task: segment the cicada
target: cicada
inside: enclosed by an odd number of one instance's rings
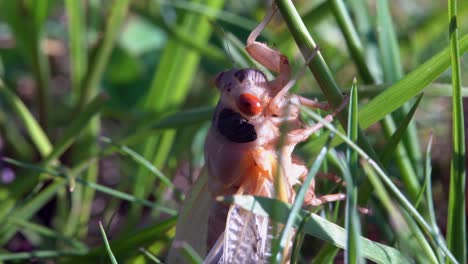
[[[278,74],[274,80],[268,80],[264,73],[256,69],[232,69],[218,74],[215,80],[215,84],[221,95],[213,115],[212,124],[205,141],[205,163],[207,178],[202,178],[188,203],[193,208],[183,216],[187,218],[184,223],[177,226],[176,243],[184,243],[183,238],[202,254],[205,249],[201,244],[207,242],[208,255],[205,259],[205,263],[266,263],[271,255],[272,223],[267,217],[258,216],[237,206],[228,205],[216,202],[212,197],[242,194],[271,197],[290,203],[295,199],[294,186],[301,183],[308,171],[303,162],[292,154],[296,144],[304,141],[324,125],[320,123],[309,127],[300,120],[300,107],[304,106],[329,110],[329,105],[288,92],[296,80],[291,77],[291,69],[288,58],[279,52],[256,40],[275,13],[273,8],[265,18],[252,32],[247,41],[246,49],[250,56],[268,69]],[[344,198],[344,194],[332,194],[316,198],[313,183],[306,196],[305,203],[315,205]],[[333,121],[333,116],[344,108],[345,103],[324,119],[329,122]],[[202,226],[194,226],[195,221],[205,221],[209,224]],[[211,201],[207,206],[198,201]],[[201,237],[193,237],[196,232]],[[205,235],[207,239],[203,241]]]

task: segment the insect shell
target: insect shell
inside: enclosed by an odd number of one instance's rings
[[[279,127],[287,121],[287,131],[292,131],[304,126],[298,117],[300,98],[294,95],[286,93],[279,101],[273,100],[278,93],[283,87],[277,88],[269,82],[262,72],[254,69],[233,69],[219,74],[215,81],[216,87],[220,90],[221,95],[213,116],[212,125],[209,131],[205,145],[205,161],[209,177],[208,185],[212,196],[240,194],[247,194],[278,198],[283,201],[290,202],[294,201],[295,192],[292,186],[298,183],[300,178],[306,175],[307,170],[301,161],[292,157],[292,152],[297,142],[290,143],[286,141],[278,151],[278,142],[281,136]],[[225,230],[229,206],[214,202],[209,217],[208,246],[210,249]],[[274,178],[280,168],[281,188],[275,190],[274,183]],[[278,155],[281,155],[281,164],[278,163]]]

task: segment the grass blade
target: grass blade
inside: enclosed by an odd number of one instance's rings
[[[28,133],[39,152],[43,157],[49,154],[52,150],[52,145],[49,140],[45,132],[41,127],[32,114],[20,99],[4,85],[3,81],[0,78],[0,91],[13,110],[23,122],[28,132]]]
[[[109,138],[105,137],[101,137],[101,140],[107,143],[112,145],[118,149],[118,151],[125,155],[129,155],[133,160],[145,167],[160,179],[167,187],[171,188],[171,189],[175,187],[171,180],[166,176],[158,169],[140,155],[131,149],[125,146],[118,144],[114,142]]]
[[[347,168],[346,164],[349,164],[349,169],[343,169],[343,173],[346,184],[346,194],[345,227],[347,232],[346,262],[351,264],[354,263],[363,263],[361,248],[359,237],[361,236],[361,229],[358,215],[357,214],[358,189],[356,184],[358,177],[358,154],[349,147],[347,148],[347,163],[343,162],[343,167]],[[356,82],[355,78],[351,89],[350,98],[349,112],[347,134],[352,141],[357,142],[358,136],[358,96]]]
[[[103,238],[104,244],[107,252],[112,264],[118,264],[118,263],[114,255],[110,246],[104,229],[100,220],[99,222],[99,226],[102,238]]]
[[[449,24],[450,48],[452,71],[452,83],[453,87],[452,106],[452,118],[453,122],[452,133],[452,151],[449,198],[447,225],[447,236],[448,246],[460,263],[466,263],[467,259],[466,216],[465,197],[466,187],[465,146],[465,134],[463,110],[463,104],[461,94],[461,79],[460,58],[461,50],[459,46],[458,36],[457,13],[457,0],[448,0],[449,8],[448,7]]]
[[[70,51],[71,63],[70,67],[71,69],[71,81],[73,93],[77,99],[82,86],[82,82],[86,72],[87,68],[87,51],[85,35],[85,25],[83,9],[83,4],[81,1],[67,0],[65,2],[66,12],[69,20],[68,25],[68,30],[70,42],[69,47]]]
[[[388,164],[392,155],[395,150],[396,146],[398,145],[402,138],[404,133],[413,117],[421,100],[424,94],[420,94],[417,99],[413,106],[404,119],[403,119],[398,128],[392,136],[387,142],[383,152],[382,153],[380,157],[381,161],[384,165]]]

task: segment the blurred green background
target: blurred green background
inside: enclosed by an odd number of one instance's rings
[[[0,0],[0,158],[0,260],[50,259],[57,262],[108,261],[97,222],[102,221],[116,258],[127,263],[143,263],[150,260],[140,248],[145,248],[163,261],[173,237],[178,207],[203,166],[203,143],[218,94],[213,85],[213,78],[219,72],[230,68],[258,67],[243,50],[246,37],[262,18],[269,4],[264,1],[183,0],[83,0]],[[356,76],[360,105],[365,104],[449,45],[447,6],[446,1],[344,1],[355,32],[364,48],[362,53],[367,71],[362,71],[343,33],[335,1],[298,1],[294,3],[311,35],[317,43],[341,91],[347,92]],[[418,185],[423,185],[422,159],[430,132],[434,134],[432,188],[438,223],[443,232],[446,226],[451,150],[451,71],[446,70],[431,79],[424,91],[425,95],[408,130],[417,136],[416,159],[412,161]],[[279,14],[260,38],[288,56],[296,73],[304,63],[296,43]],[[392,228],[384,213],[378,211],[373,215],[363,217],[363,236],[388,244],[396,243]],[[367,139],[378,153],[384,152],[392,132],[384,132],[384,124],[376,123],[366,130]],[[325,100],[312,73],[307,70],[294,89],[298,93]],[[398,58],[393,69],[385,67],[385,46],[380,38],[387,29],[393,34],[396,46],[387,46]],[[386,167],[397,186],[406,186],[397,151]],[[308,261],[329,249],[321,250],[320,242],[312,239],[304,244],[302,261]],[[460,37],[468,30],[468,3],[458,1]],[[378,2],[387,6],[393,28],[382,27],[379,23]],[[461,59],[462,82],[466,82],[468,61],[466,56]],[[304,147],[301,152],[309,165],[315,154]],[[407,196],[414,198],[420,189]],[[323,216],[333,215],[330,208]],[[398,124],[404,119],[403,115],[396,119]],[[463,86],[463,96],[468,93]]]

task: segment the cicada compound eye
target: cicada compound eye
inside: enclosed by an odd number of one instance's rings
[[[261,113],[263,109],[259,98],[256,96],[252,94],[248,93],[244,93],[239,96],[239,97],[237,101],[237,106],[242,113],[248,116],[255,116]]]

